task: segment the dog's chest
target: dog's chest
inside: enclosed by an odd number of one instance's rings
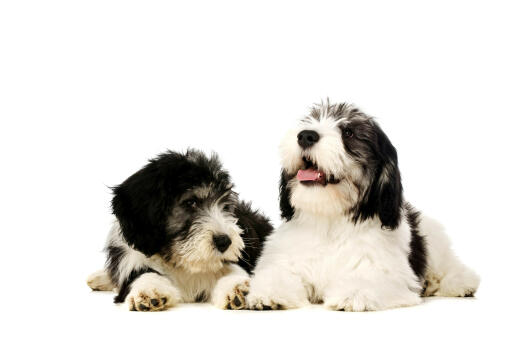
[[[296,221],[284,226],[282,233],[275,243],[280,244],[279,249],[284,249],[288,261],[291,266],[311,283],[320,282],[324,283],[334,276],[348,272],[361,263],[375,256],[374,249],[380,249],[385,237],[378,228],[373,228],[372,226],[356,225],[341,220],[337,223],[314,220],[312,221]]]
[[[219,278],[223,276],[223,272],[211,273],[196,273],[192,274],[180,269],[168,268],[165,272],[166,275],[179,290],[184,302],[205,302],[209,300],[211,295],[211,292],[215,286]]]

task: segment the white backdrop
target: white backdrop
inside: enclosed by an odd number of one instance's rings
[[[420,337],[510,337],[504,321],[510,301],[509,247],[510,139],[509,133],[511,61],[509,9],[505,1],[353,2],[243,1],[17,1],[0,1],[0,144],[2,160],[0,182],[2,245],[2,333],[10,338],[29,336],[95,338],[157,337],[168,338],[304,337]],[[231,173],[238,191],[279,224],[277,192],[279,169],[277,146],[286,129],[308,112],[309,106],[329,96],[334,101],[352,101],[377,119],[398,149],[406,196],[414,205],[445,223],[460,257],[482,275],[482,283],[476,299],[430,299],[419,307],[372,313],[334,313],[318,307],[304,310],[256,313],[217,310],[207,305],[184,305],[166,313],[125,313],[111,303],[112,294],[90,293],[84,278],[103,264],[102,246],[111,221],[108,186],[118,184],[144,164],[147,159],[167,149],[184,150],[189,146],[218,152]]]

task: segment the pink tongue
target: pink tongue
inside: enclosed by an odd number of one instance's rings
[[[311,169],[307,169],[305,170],[299,170],[297,174],[297,179],[300,181],[320,181],[323,174],[319,171]]]

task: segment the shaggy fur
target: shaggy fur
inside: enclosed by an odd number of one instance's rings
[[[330,105],[328,102],[314,107],[311,113],[286,135],[281,145],[282,170],[280,188],[280,208],[285,222],[269,236],[250,283],[251,289],[247,299],[248,308],[257,309],[294,308],[322,302],[329,308],[336,310],[355,311],[379,310],[421,303],[421,294],[428,296],[472,296],[478,287],[479,279],[475,273],[462,264],[450,249],[449,240],[438,223],[422,215],[403,199],[401,180],[396,149],[376,122],[353,106],[345,104]]]
[[[95,272],[87,281],[91,288],[101,290],[117,289],[118,294],[113,301],[120,303],[127,300],[130,310],[145,311],[163,310],[180,302],[211,301],[220,308],[243,309],[244,294],[248,291],[248,274],[253,268],[261,250],[263,241],[273,228],[266,217],[251,209],[249,204],[238,200],[228,173],[223,169],[216,154],[209,158],[199,151],[190,150],[184,154],[169,151],[150,161],[147,165],[113,189],[112,209],[116,219],[108,237],[106,249],[107,257],[105,271]]]

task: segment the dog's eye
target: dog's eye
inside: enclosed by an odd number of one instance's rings
[[[232,210],[230,209],[232,209],[230,205],[224,205],[223,210],[223,211],[227,212],[231,212]]]
[[[196,208],[198,203],[196,198],[192,198],[192,199],[185,200],[183,203],[183,205],[189,208]]]
[[[347,128],[343,129],[343,136],[347,138],[351,138],[353,136],[353,132],[350,128]]]

